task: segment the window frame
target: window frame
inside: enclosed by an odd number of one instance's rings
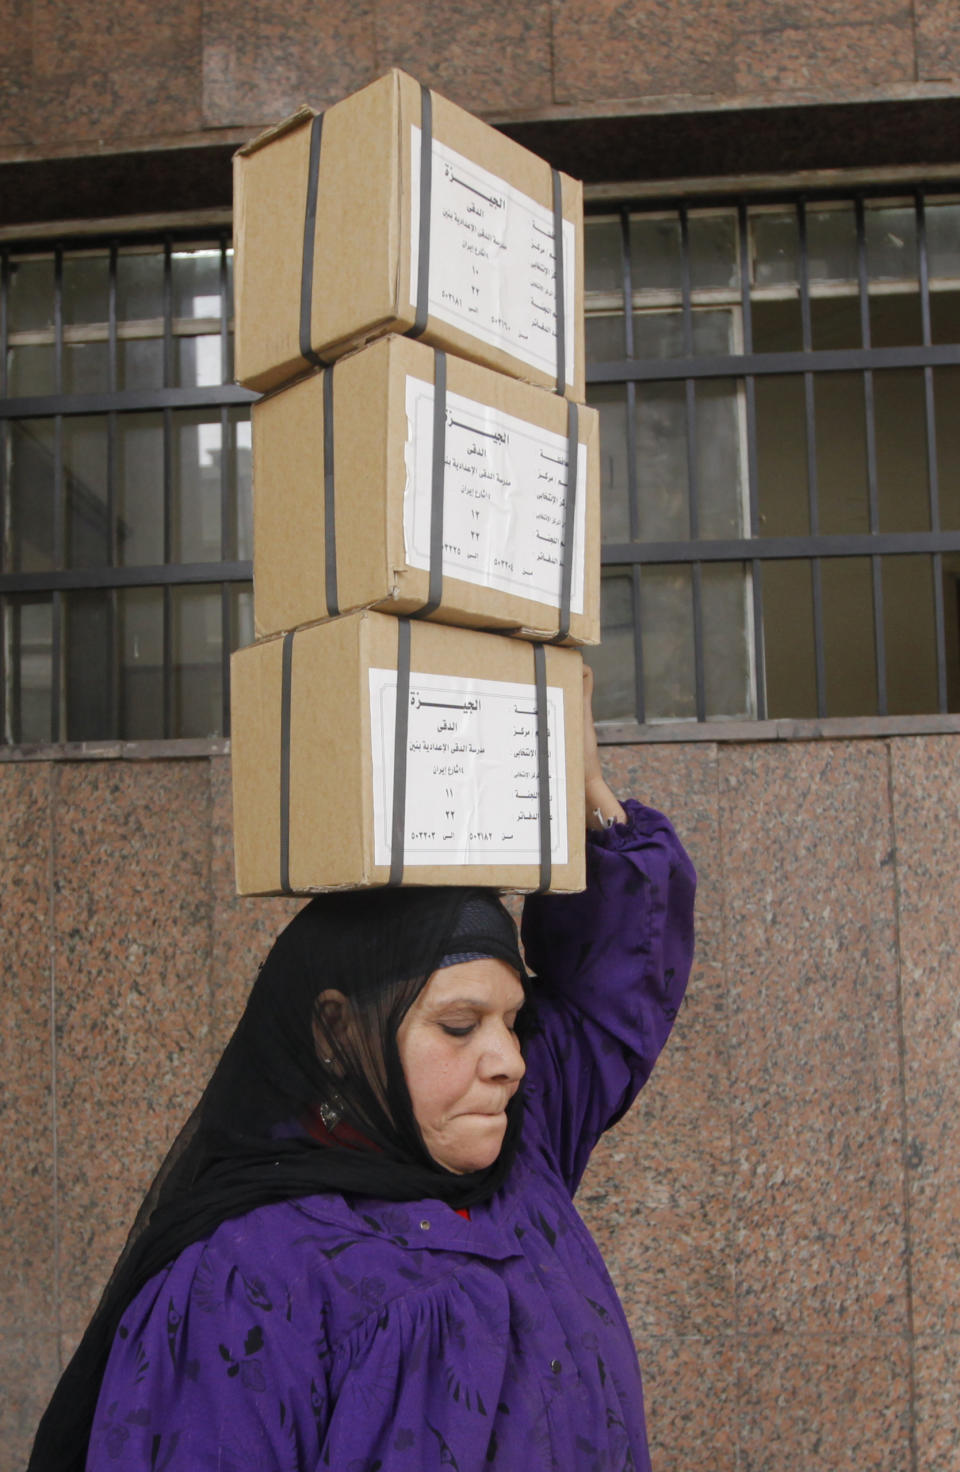
[[[948,711],[942,555],[960,552],[960,531],[943,531],[940,525],[933,391],[933,368],[960,366],[960,344],[933,344],[924,210],[927,199],[960,194],[960,167],[931,179],[903,176],[846,182],[835,177],[822,186],[816,180],[722,181],[731,187],[710,188],[708,181],[693,181],[684,189],[624,186],[619,199],[613,184],[586,190],[586,218],[620,218],[621,290],[605,294],[624,315],[624,356],[587,364],[586,385],[620,385],[625,391],[627,490],[634,529],[637,490],[636,395],[640,383],[682,382],[690,416],[697,383],[713,379],[733,380],[746,400],[748,536],[724,539],[695,537],[661,542],[606,541],[601,548],[602,568],[630,573],[633,587],[636,718],[600,722],[600,740],[614,742],[807,738],[816,735],[875,735],[934,730],[960,730],[960,715]],[[869,532],[854,534],[821,534],[817,529],[816,484],[810,485],[811,532],[805,536],[766,537],[760,534],[757,463],[756,379],[764,374],[795,377],[804,383],[804,431],[812,445],[814,373],[855,372],[863,375],[867,444],[875,446],[873,374],[896,368],[923,369],[930,530],[925,532],[880,532],[878,518],[878,485],[875,455],[868,450]],[[933,558],[938,710],[918,716],[889,716],[886,709],[882,557],[920,553]],[[878,708],[875,715],[827,717],[820,570],[823,557],[870,557]],[[767,718],[763,638],[763,563],[777,559],[809,561],[813,586],[817,716],[812,720]],[[639,621],[642,568],[667,563],[691,568],[696,719],[645,721],[643,655]],[[701,575],[704,563],[740,563],[746,568],[751,592],[752,636],[757,705],[757,720],[705,718]],[[923,341],[918,345],[878,348],[870,346],[869,283],[866,271],[865,214],[867,202],[913,199],[917,225],[918,285]],[[813,349],[811,343],[811,288],[805,224],[807,209],[832,202],[855,205],[858,267],[856,285],[865,345],[857,349]],[[799,287],[803,338],[802,351],[760,353],[753,351],[751,305],[759,296],[751,281],[749,216],[766,207],[796,208],[799,234]],[[683,357],[647,359],[633,357],[633,315],[638,303],[631,276],[630,217],[670,212],[679,217],[682,241],[680,293],[663,293],[664,307],[683,311],[688,350]],[[740,307],[744,352],[709,357],[692,354],[690,326],[693,307],[688,252],[688,221],[691,210],[736,210],[739,286],[702,295]]]

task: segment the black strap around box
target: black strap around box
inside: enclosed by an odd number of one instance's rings
[[[570,625],[576,508],[579,480],[578,473],[579,451],[579,419],[578,404],[568,400],[567,407],[567,464],[560,600],[558,619],[558,632],[549,642],[562,643],[569,633]]]
[[[301,355],[314,366],[323,367],[323,361],[312,347],[312,322],[313,274],[319,177],[319,171],[323,118],[322,112],[314,117],[311,128],[301,270],[299,345]]]
[[[421,83],[420,199],[419,206],[417,295],[415,322],[405,335],[416,338],[422,335],[427,325],[429,309],[430,235],[432,194],[432,149],[433,139],[432,116],[432,97],[429,89]]]
[[[283,638],[282,665],[280,740],[280,886],[283,893],[288,896],[293,893],[290,884],[290,789],[291,743],[292,666],[294,631],[289,631]]]
[[[549,747],[545,649],[542,643],[535,643],[533,647],[534,656],[538,784],[540,867],[540,878],[537,893],[549,891],[552,877],[552,852],[549,776]]]

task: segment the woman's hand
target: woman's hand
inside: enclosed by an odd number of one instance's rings
[[[588,828],[604,829],[611,819],[618,822],[626,822],[626,812],[611,791],[603,777],[592,710],[592,699],[594,680],[592,669],[584,662],[583,671],[583,734],[586,820]]]

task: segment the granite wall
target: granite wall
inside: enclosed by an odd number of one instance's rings
[[[456,0],[287,0],[283,7],[259,0],[78,0],[5,0],[0,28],[0,160],[211,139],[280,118],[303,100],[326,106],[397,63],[473,110],[497,119],[616,113],[646,108],[681,111],[706,103],[722,108],[749,100],[801,101],[940,96],[960,79],[960,14],[953,0],[776,0],[526,0]]]
[[[701,871],[698,965],[669,1050],[636,1107],[598,1150],[578,1198],[626,1304],[644,1371],[656,1472],[955,1472],[960,1465],[960,1199],[960,1087],[956,917],[960,909],[958,736],[856,741],[607,748],[609,776],[621,792],[635,792],[672,814]],[[295,901],[238,901],[232,894],[228,758],[158,761],[0,762],[0,918],[5,960],[0,977],[3,1170],[0,1174],[0,1472],[18,1472],[45,1397],[94,1304],[139,1197],[229,1031],[260,958]]]

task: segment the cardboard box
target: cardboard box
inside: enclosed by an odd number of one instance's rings
[[[234,157],[236,378],[263,392],[289,381],[312,365],[301,349],[301,313],[305,307],[309,347],[326,362],[377,336],[409,330],[417,323],[421,256],[429,262],[424,340],[539,386],[558,389],[553,172],[547,163],[435,93],[428,94],[433,146],[422,168],[423,98],[419,83],[396,69],[323,113],[317,163],[313,110],[307,107],[255,139]],[[576,401],[584,399],[582,186],[558,174],[565,225],[562,234],[565,303],[563,392]],[[429,248],[421,253],[421,207],[430,192]],[[316,184],[315,225],[306,231],[311,173]],[[429,174],[429,190],[420,188],[421,173]]]
[[[581,661],[578,651],[536,645],[486,634],[363,611],[240,649],[232,656],[232,766],[237,889],[240,894],[270,894],[385,885],[391,877],[394,755],[398,709],[398,661],[404,637],[409,633],[408,691],[400,678],[401,744],[406,717],[405,802],[400,816],[404,848],[403,884],[474,884],[528,892],[540,886],[538,707],[548,709],[551,830],[551,890],[581,890],[585,884]],[[538,648],[544,658],[546,701],[536,699],[535,659]]]
[[[599,643],[600,536],[598,415],[594,411],[449,355],[446,360],[445,412],[439,431],[435,419],[435,350],[407,338],[389,337],[253,405],[254,506],[254,608],[258,638],[366,606],[401,615],[422,609],[430,593],[433,461],[436,434],[443,440],[442,601],[432,617],[444,622],[516,632],[528,638],[551,639],[558,633],[565,538],[568,435],[575,428],[579,445],[567,643]],[[332,454],[327,465],[325,402],[332,404]]]

